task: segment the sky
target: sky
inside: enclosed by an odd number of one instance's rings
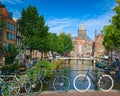
[[[78,34],[78,29],[80,25],[80,24],[84,23],[86,27],[86,32],[89,37],[93,40],[94,40],[95,32],[96,29],[99,34],[101,32],[104,26],[110,24],[110,22],[109,22],[111,19],[115,14],[112,10],[116,5],[115,0],[1,0],[2,4],[3,4],[6,6],[7,10],[8,11],[13,13],[13,17],[15,18],[19,18],[21,17],[21,13],[23,8],[27,8],[29,5],[36,6],[39,15],[44,15],[45,20],[46,22],[46,26],[47,24],[49,28],[49,32],[51,32],[59,34],[63,31],[67,34],[67,33],[71,33],[72,37],[77,36]]]

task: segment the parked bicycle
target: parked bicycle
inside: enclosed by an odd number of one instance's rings
[[[16,72],[13,79],[14,80],[19,83],[20,87],[18,85],[19,89],[25,88],[23,89],[25,89],[25,93],[27,89],[26,90],[27,86],[26,88],[25,84],[28,80],[28,79],[27,75],[24,75],[18,76],[18,73]],[[20,89],[19,92],[20,94]]]
[[[112,77],[110,75],[104,74],[98,74],[100,75],[99,77],[97,72],[97,74],[94,74],[92,71],[88,70],[86,75],[82,74],[79,75],[75,77],[73,83],[75,90],[77,90],[79,92],[84,92],[88,90],[89,90],[90,86],[91,86],[91,82],[94,84],[97,89],[102,91],[106,92],[110,91],[113,87],[114,83]]]
[[[1,77],[0,80],[0,96],[18,96],[19,94],[20,88],[19,90],[20,87],[19,83],[15,81],[7,81],[7,82],[2,79]]]
[[[51,87],[56,91],[60,93],[65,92],[67,92],[68,91],[70,86],[70,82],[68,78],[69,77],[64,76],[66,75],[58,74],[58,76],[56,71],[54,71],[55,73],[53,79],[54,80],[50,80],[47,78],[45,78],[44,74],[45,70],[44,72],[44,66],[40,66],[40,71],[38,75],[34,78],[35,77],[30,78],[26,84],[27,89],[26,87],[27,91],[28,89],[27,93],[31,95],[35,95],[35,96],[39,94],[40,94],[41,90],[42,92],[43,84],[45,83],[50,87]]]

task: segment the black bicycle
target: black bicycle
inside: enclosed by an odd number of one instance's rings
[[[63,74],[60,73],[60,71],[55,71],[57,70],[51,71],[55,73],[52,80],[51,80],[44,76],[44,71],[45,73],[44,66],[40,66],[40,70],[37,76],[35,77],[30,78],[26,84],[27,93],[30,95],[35,95],[35,96],[41,93],[41,92],[43,88],[43,84],[47,83],[45,84],[49,85],[47,86],[53,88],[54,90],[60,93],[67,92],[68,91],[70,86],[70,82],[67,76]]]
[[[106,92],[110,91],[113,87],[114,83],[114,82],[111,76],[106,74],[101,74],[103,73],[99,74],[101,76],[98,76],[98,74],[95,75],[92,71],[88,70],[87,73],[88,74],[83,75],[85,74],[81,74],[77,76],[76,76],[73,82],[74,88],[79,92],[83,92],[87,91],[90,87],[91,86],[91,82],[94,83],[95,87],[100,90]]]

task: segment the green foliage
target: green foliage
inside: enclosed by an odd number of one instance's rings
[[[70,36],[63,33],[62,34],[61,32],[60,37],[63,38],[64,46],[64,52],[69,53],[73,48],[73,46],[72,41]]]
[[[56,47],[57,52],[61,54],[64,53],[64,41],[62,37],[58,36],[57,40],[55,41],[57,42]]]
[[[36,7],[29,6],[27,9],[23,9],[22,13],[22,17],[19,19],[19,23],[20,27],[19,30],[22,34],[24,37],[24,44],[30,48],[32,52],[33,49],[36,49],[40,51],[45,52],[47,51],[49,47],[46,45],[48,45],[47,40],[48,42],[47,38],[48,34],[48,28],[49,30],[48,26],[45,25],[45,23],[44,16],[40,15],[42,16],[38,16],[38,13]]]
[[[3,41],[1,38],[2,38],[4,34],[4,30],[6,29],[6,21],[2,19],[2,14],[0,10],[0,44],[4,42]],[[4,47],[0,45],[0,54],[3,55],[4,51],[3,48]],[[1,53],[2,53],[3,54],[1,54]]]
[[[29,37],[34,35],[34,31],[36,28],[36,24],[38,17],[38,13],[36,7],[32,7],[30,4],[30,7],[29,5],[27,9],[23,9],[22,12],[22,14],[20,15],[22,15],[20,19],[19,20],[19,26],[20,28],[19,29],[23,36],[27,37],[28,39]]]
[[[4,55],[4,49],[1,45],[0,47],[0,56],[3,55]]]
[[[14,73],[17,69],[18,71],[20,66],[18,62],[16,62],[10,65],[8,65],[2,66],[2,71],[5,75],[6,74]]]
[[[58,36],[54,33],[49,33],[48,38],[48,40],[49,50],[53,52],[57,52],[57,45],[58,41],[57,43]]]
[[[48,42],[49,50],[53,52],[57,52],[61,54],[65,53],[63,52],[69,53],[73,48],[72,41],[69,35],[63,34],[63,33],[58,36],[54,33],[49,33],[48,38]]]
[[[53,63],[46,60],[41,60],[28,72],[28,76],[31,77],[31,74],[33,76],[37,76],[38,72],[39,74],[41,64],[43,67],[44,65],[44,72],[45,70],[44,75],[45,77],[49,77],[54,74],[53,73],[51,70],[56,69],[58,65],[59,62]]]
[[[112,46],[113,48],[114,44],[114,41],[115,43],[114,38],[114,29],[113,25],[108,25],[110,26],[105,26],[103,30],[104,30],[103,33],[104,31],[103,35],[104,33],[104,39],[103,43],[106,48],[106,49],[110,50]]]
[[[14,61],[16,56],[18,53],[17,48],[13,45],[9,45],[8,48],[8,50],[6,50],[5,55],[5,64],[10,65],[8,64],[13,64]]]
[[[105,26],[103,30],[104,34],[104,44],[105,46],[108,50],[112,48],[113,49],[115,49],[120,50],[120,37],[119,39],[120,35],[120,0],[116,0],[116,1],[118,5],[114,7],[113,11],[116,13],[112,18],[112,20],[111,25]]]

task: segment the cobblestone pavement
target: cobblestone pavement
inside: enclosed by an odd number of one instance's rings
[[[120,96],[120,91],[118,92],[115,91],[114,93],[114,91],[110,92],[94,92],[96,91],[90,92],[85,92],[81,93],[74,91],[70,91],[72,92],[63,93],[59,94],[61,93],[49,92],[45,92],[39,95],[40,96]]]

